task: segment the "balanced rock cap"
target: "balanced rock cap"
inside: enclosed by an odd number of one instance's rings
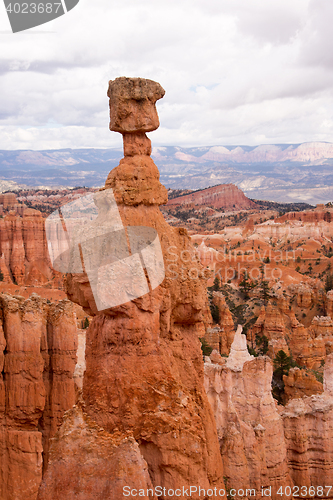
[[[148,79],[120,77],[109,82],[109,86],[107,94],[110,99],[110,130],[122,133],[126,133],[149,132],[155,130],[159,127],[159,120],[155,104],[157,100],[163,97],[165,92],[159,83],[153,81]]]

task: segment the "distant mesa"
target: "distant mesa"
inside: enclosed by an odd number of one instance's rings
[[[257,208],[256,203],[246,197],[242,191],[236,186],[232,184],[220,184],[220,185],[198,191],[169,200],[167,205],[207,205],[219,210],[222,208],[227,209],[240,210]]]

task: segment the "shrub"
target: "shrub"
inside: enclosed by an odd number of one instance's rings
[[[203,355],[203,357],[208,356],[210,355],[213,350],[212,348],[207,342],[204,338],[199,338],[199,339],[201,343],[201,348]]]

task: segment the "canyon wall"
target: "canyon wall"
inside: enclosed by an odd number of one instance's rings
[[[272,396],[271,383],[273,369],[271,360],[265,356],[254,358],[248,354],[246,343],[246,338],[239,327],[236,333],[230,354],[227,360],[212,353],[211,358],[206,358],[205,369],[205,388],[214,413],[217,426],[226,483],[228,488],[256,489],[257,498],[261,498],[260,493],[262,487],[272,487],[272,493],[271,498],[278,498],[277,491],[280,486],[284,487],[292,484],[286,461],[287,452],[284,440],[283,422],[277,410],[275,401]]]
[[[23,297],[0,294],[0,433],[1,459],[0,468],[0,500],[36,500],[43,469],[47,464],[49,441],[54,435],[60,424],[64,412],[73,406],[75,399],[73,375],[76,359],[77,337],[75,318],[72,305],[67,299],[57,304],[49,304],[34,293],[27,301]]]
[[[333,480],[333,390],[333,356],[331,353],[326,360],[324,375],[324,393],[313,395],[289,401],[282,413],[287,453],[287,461],[292,479],[296,485],[305,486],[324,487],[323,496],[333,498],[333,492],[325,489],[325,485],[331,485]]]
[[[10,283],[14,282],[19,285],[46,285],[53,288],[62,288],[62,276],[51,269],[47,246],[45,231],[45,222],[40,212],[36,210],[24,208],[22,211],[22,217],[13,211],[10,212],[0,219],[0,270],[2,273],[4,281]]]
[[[281,497],[275,494],[281,486],[283,492],[287,486],[294,487],[293,492],[301,494],[302,485],[308,492],[307,497],[315,496],[318,487],[324,487],[324,493],[319,490],[318,496],[333,497],[330,486],[333,480],[333,354],[329,355],[326,360],[324,375],[324,393],[307,396],[304,381],[300,381],[301,390],[285,407],[276,405],[271,393],[272,363],[268,357],[260,356],[252,360],[246,349],[246,339],[241,336],[238,330],[228,359],[222,358],[215,350],[205,362],[205,388],[216,419],[227,488],[246,489],[272,486],[272,498]],[[295,375],[303,370],[291,370],[289,378],[294,378],[294,391],[299,381]],[[309,491],[310,485],[316,489]]]

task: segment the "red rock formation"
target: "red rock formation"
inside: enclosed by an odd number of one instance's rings
[[[323,384],[317,380],[314,374],[306,370],[302,370],[296,367],[290,369],[288,375],[283,375],[284,389],[284,401],[286,402],[291,399],[300,398],[304,396],[309,396],[315,394],[319,394],[323,392]]]
[[[306,487],[331,485],[333,481],[333,455],[332,450],[333,430],[333,413],[332,378],[333,354],[327,356],[324,375],[324,393],[289,401],[282,413],[286,446],[287,446],[287,459],[292,479],[296,485]],[[324,488],[324,495],[328,494],[331,498],[333,493]]]
[[[243,192],[236,186],[232,184],[222,184],[217,186],[194,192],[190,194],[172,199],[168,201],[168,205],[201,205],[210,206],[214,208],[223,208],[233,210],[237,210],[254,208],[258,207],[255,203],[245,196]]]
[[[326,356],[325,341],[321,336],[315,338],[310,328],[306,328],[298,322],[293,311],[287,308],[284,300],[279,306],[269,303],[266,307],[262,307],[259,317],[249,333],[249,337],[255,341],[256,335],[261,336],[265,335],[269,340],[269,347],[268,354],[273,360],[279,350],[283,350],[287,355],[291,354],[293,358],[299,365],[312,369],[318,369],[321,365]]]
[[[69,301],[65,300],[55,304],[50,304],[48,308],[47,327],[47,344],[41,345],[41,351],[44,361],[43,379],[46,391],[46,399],[42,417],[39,421],[39,428],[43,435],[43,442],[44,470],[46,469],[48,460],[49,441],[55,434],[62,421],[62,418],[65,411],[72,407],[75,402],[74,372],[77,359],[77,349],[78,345],[77,340],[78,335],[73,306]]]
[[[219,326],[210,327],[206,328],[205,339],[210,347],[217,350],[220,354],[224,354],[228,355],[233,341],[235,332],[233,318],[222,293],[214,291],[213,294],[213,304],[218,307],[219,315]]]
[[[83,383],[83,378],[86,367],[85,359],[86,339],[86,329],[78,329],[78,341],[77,358],[77,362],[75,368],[74,374],[74,378],[75,386],[78,391],[82,391]]]
[[[42,476],[43,454],[47,451],[49,438],[54,434],[64,412],[74,404],[73,377],[73,363],[68,363],[68,356],[73,359],[76,347],[76,329],[71,304],[66,300],[57,305],[48,305],[46,301],[34,294],[26,301],[22,297],[0,294],[0,307],[2,322],[0,330],[0,364],[4,378],[1,374],[0,385],[0,444],[1,448],[0,481],[0,500],[35,500]],[[51,361],[51,368],[45,365]],[[56,341],[54,334],[58,337]]]
[[[327,315],[331,317],[332,321],[333,319],[333,290],[331,290],[327,292],[326,297],[326,305]]]
[[[18,203],[16,196],[14,193],[7,193],[3,194],[0,194],[0,204],[4,210],[14,210]]]
[[[11,274],[7,267],[4,254],[2,254],[0,258],[0,270],[2,274],[2,281],[5,283],[12,283]]]
[[[146,295],[102,312],[97,311],[87,275],[67,275],[68,296],[95,316],[87,331],[86,350],[86,370],[84,375],[83,392],[86,413],[104,432],[103,436],[112,443],[115,434],[124,437],[131,435],[139,445],[141,459],[135,459],[139,467],[137,474],[143,481],[142,468],[145,460],[153,485],[172,489],[197,484],[204,488],[214,487],[223,488],[223,474],[214,418],[203,388],[203,365],[199,339],[204,333],[203,315],[207,309],[205,282],[200,273],[201,269],[198,262],[183,263],[181,252],[194,252],[186,230],[172,228],[165,222],[157,206],[167,202],[166,189],[160,184],[158,170],[149,156],[150,142],[144,133],[158,126],[155,101],[165,93],[159,85],[148,80],[120,78],[110,83],[111,128],[120,131],[124,136],[125,157],[115,169],[111,171],[106,182],[106,188],[112,188],[124,226],[147,226],[157,230],[164,256],[166,277],[162,284]],[[69,452],[71,457],[74,449],[85,449],[85,436],[71,449],[60,443],[52,453],[52,458],[44,479],[39,500],[54,499],[58,487],[64,492],[66,484],[68,498],[73,497],[81,467],[72,461],[66,475],[62,464]],[[107,468],[105,474],[109,476],[108,495],[117,495],[117,472]],[[90,489],[80,489],[80,499],[104,500],[107,494],[98,490],[93,498]],[[124,471],[128,470],[131,454],[122,454]],[[169,248],[174,250],[175,259],[168,262]],[[95,478],[99,478],[99,467],[91,470]],[[60,485],[54,482],[55,476],[61,481]],[[190,273],[197,270],[196,279]],[[121,450],[114,450],[118,457]],[[168,493],[163,498],[172,498]]]
[[[287,221],[300,221],[308,223],[312,223],[321,221],[330,222],[332,221],[332,210],[310,210],[312,211],[293,212],[289,212],[278,218],[274,220],[280,223]]]
[[[80,407],[76,407],[65,415],[63,427],[54,439],[50,459],[50,467],[53,468],[53,459],[56,463],[59,456],[64,458],[55,470],[48,483],[42,484],[38,499],[42,500],[50,498],[49,491],[50,487],[55,493],[52,500],[73,500],[73,489],[80,496],[92,500],[102,498],[106,499],[110,498],[119,499],[124,498],[124,492],[135,491],[129,498],[140,495],[140,498],[149,499],[156,499],[148,472],[146,463],[142,457],[137,443],[131,436],[127,437],[120,435],[111,435],[100,428],[82,411]],[[109,496],[110,486],[112,480],[112,497]],[[150,488],[150,494],[142,494],[139,492],[146,492]]]
[[[310,308],[313,300],[313,293],[311,289],[308,285],[301,284],[301,285],[297,287],[297,294],[296,298],[297,306],[306,309]]]
[[[300,366],[304,366],[311,369],[318,369],[322,364],[322,362],[326,357],[325,341],[320,337],[313,339],[308,329],[299,324],[294,327],[293,328],[288,342],[293,358]]]
[[[272,498],[281,498],[275,494],[280,486],[284,487],[292,484],[286,464],[286,449],[284,440],[282,419],[277,411],[275,402],[271,392],[271,384],[273,368],[271,360],[267,357],[251,358],[246,348],[246,338],[238,331],[229,357],[225,365],[221,364],[205,363],[205,388],[215,416],[220,444],[225,476],[228,488],[243,489],[255,488],[257,492],[257,498],[261,498],[259,493],[261,486],[267,487],[272,486]]]
[[[218,307],[219,313],[219,323],[220,327],[224,333],[223,338],[223,348],[220,353],[229,354],[230,349],[234,338],[235,331],[233,318],[228,306],[222,293],[220,292],[213,292],[213,303]]]
[[[271,358],[274,358],[279,350],[282,350],[289,355],[289,349],[286,340],[287,327],[285,323],[289,319],[287,315],[283,314],[277,306],[269,304],[266,307],[262,306],[260,313],[256,322],[252,328],[249,336],[255,343],[256,336],[260,337],[265,336],[269,339],[269,348],[268,353]]]
[[[45,233],[44,219],[39,211],[31,209],[24,209],[22,218],[15,213],[10,213],[0,220],[0,253],[1,257],[0,268],[7,282],[14,281],[19,285],[40,285],[48,283],[51,286],[59,287],[61,283],[60,273],[51,271]]]
[[[324,342],[327,355],[333,353],[333,321],[330,316],[315,316],[313,319],[309,328],[310,334],[315,338],[321,337]]]

